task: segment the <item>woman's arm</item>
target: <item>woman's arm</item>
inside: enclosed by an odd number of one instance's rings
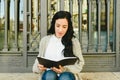
[[[49,39],[49,37],[45,36],[47,37],[42,38],[39,44],[39,54],[38,55],[39,57],[44,55],[47,43]],[[39,66],[38,68],[39,63],[36,57],[34,64],[33,65],[32,71],[36,73],[38,73],[42,72],[39,68]]]

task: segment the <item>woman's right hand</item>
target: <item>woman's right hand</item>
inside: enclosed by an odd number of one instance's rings
[[[42,71],[44,71],[48,68],[44,67],[44,65],[38,64],[38,68]]]

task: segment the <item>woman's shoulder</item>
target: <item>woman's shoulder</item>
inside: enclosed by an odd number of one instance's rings
[[[73,41],[79,41],[77,37],[73,37],[72,40]]]
[[[47,35],[42,38],[41,37],[41,41],[48,40],[50,39],[52,35]]]
[[[80,42],[78,38],[77,37],[73,37],[72,40],[73,44],[76,45],[78,45],[76,44],[80,45]]]

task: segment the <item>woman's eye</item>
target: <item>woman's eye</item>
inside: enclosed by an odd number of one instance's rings
[[[66,28],[66,26],[63,26],[63,28]]]
[[[60,27],[58,26],[60,25],[56,26],[56,27]]]

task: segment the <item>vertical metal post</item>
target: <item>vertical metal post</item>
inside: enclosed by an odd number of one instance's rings
[[[115,0],[116,8],[116,12],[115,10],[116,14],[116,17],[115,15],[116,19],[116,34],[115,32],[116,36],[116,67],[119,68],[120,64],[119,60],[120,62],[120,52],[119,54],[120,48],[119,50],[120,44],[120,15],[119,14],[120,10],[119,7],[120,9],[119,3],[120,5],[120,1],[119,0]]]
[[[45,36],[46,34],[47,36],[47,12],[48,14],[47,9],[47,0],[41,0],[41,7],[39,8],[41,8],[40,12],[41,10],[40,21],[41,19],[40,29],[41,33],[41,37]]]
[[[53,6],[54,3],[50,0],[48,0],[48,3],[52,3],[50,4],[48,4],[48,13],[49,17],[48,22],[49,25],[51,24],[51,20],[55,10],[54,10],[51,8],[56,6]],[[48,25],[47,29],[49,29],[49,27]],[[51,6],[52,4],[52,7]]]
[[[97,11],[98,9],[97,14],[97,21],[98,33],[98,41],[97,39],[98,43],[98,52],[102,52],[101,43],[101,0],[97,0],[97,4],[98,8]]]
[[[0,1],[0,16],[1,14],[1,0]],[[0,18],[0,28],[1,26],[1,25],[2,21],[1,23],[2,20]]]
[[[29,0],[29,6],[28,10],[29,14],[29,23],[28,21],[29,25],[29,29],[28,27],[29,31],[28,37],[29,39],[28,38],[29,46],[29,50],[32,51],[32,47],[31,49],[32,45],[31,43],[30,43],[32,35],[32,23],[33,25],[32,20],[32,10],[33,12],[32,7],[32,0]]]
[[[91,4],[91,0],[89,0],[87,1],[88,5],[88,51],[91,52],[92,52],[92,48],[93,50],[92,45],[93,47],[92,43],[92,39],[93,35],[92,37],[92,31],[91,18],[91,6],[92,8]]]
[[[60,0],[60,10],[64,10],[64,0]]]
[[[40,28],[39,23],[41,22],[39,22],[40,10],[39,12],[40,5],[39,7],[40,0],[36,0],[36,2],[34,2],[34,6],[36,3],[36,14],[35,12],[36,18],[36,24],[37,32],[40,32],[39,29],[40,31],[39,26]]]
[[[9,22],[10,17],[9,19],[10,15],[9,17],[10,9],[10,0],[5,0],[5,34],[4,43],[4,47],[3,51],[8,51],[8,28],[10,27],[9,24],[10,20]]]
[[[82,44],[82,4],[83,0],[78,0],[78,27],[79,33],[78,31],[79,35],[78,33],[79,36],[79,39],[80,43]],[[81,47],[83,46],[81,44]]]
[[[15,30],[15,37],[14,50],[17,51],[18,49],[18,34],[19,22],[19,0],[14,0],[14,5],[15,7],[14,12],[15,16],[14,14],[15,22],[14,28]]]
[[[73,0],[69,0],[69,10],[71,14],[72,16],[73,14]]]
[[[24,14],[23,18],[24,16],[23,25],[23,62],[24,60],[23,65],[25,67],[29,66],[27,64],[28,61],[27,58],[27,33],[28,21],[27,16],[28,18],[27,10],[28,12],[28,3],[27,5],[28,1],[27,3],[28,0],[24,0],[23,5],[23,16]]]
[[[115,50],[116,46],[115,48],[116,44],[115,45],[116,41],[116,0],[114,0],[113,3],[113,36],[112,34],[113,38],[113,48],[112,46],[113,51],[117,51]]]
[[[32,33],[32,0],[29,0],[29,9],[28,7],[29,13],[29,27],[30,25],[29,30],[29,37]],[[31,45],[30,44],[30,46],[31,46]]]
[[[109,39],[110,29],[109,31],[110,24],[109,26],[110,22],[110,0],[107,0],[107,52],[111,52],[110,48]]]

